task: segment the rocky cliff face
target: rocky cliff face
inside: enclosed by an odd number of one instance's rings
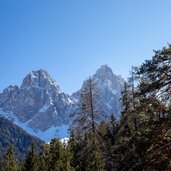
[[[16,86],[10,86],[5,89],[0,95],[0,110],[5,113],[3,115],[14,120],[16,124],[24,123],[24,128],[28,127],[30,130],[30,128],[36,132],[44,132],[45,135],[48,130],[56,131],[56,127],[60,128],[64,125],[70,125],[72,118],[76,112],[79,99],[79,93],[81,93],[81,89],[77,92],[70,96],[62,92],[59,87],[56,83],[45,70],[31,71],[24,79],[20,87]],[[99,103],[103,110],[106,115],[114,114],[118,118],[121,110],[121,105],[120,101],[121,93],[120,93],[124,83],[124,80],[119,76],[114,75],[111,69],[106,65],[102,65],[92,77],[93,81],[96,83],[99,93]],[[54,133],[52,137],[58,134]],[[39,134],[37,134],[40,138]]]
[[[109,66],[105,65],[102,65],[96,72],[92,77],[93,84],[94,84],[96,89],[97,89],[96,95],[94,100],[97,102],[95,108],[99,109],[102,112],[108,117],[108,116],[115,115],[116,118],[119,118],[120,113],[122,108],[120,99],[121,97],[121,92],[123,88],[124,83],[124,79],[120,76],[115,75]],[[79,104],[79,97],[82,92],[83,88],[85,83],[84,82],[81,89],[72,95],[72,97],[76,99],[75,102],[76,100]]]
[[[72,104],[69,96],[61,92],[59,87],[46,71],[42,70],[37,70],[39,71],[34,71],[28,74],[24,79],[22,83],[20,88],[16,86],[10,86],[3,91],[0,95],[0,106],[4,112],[10,112],[14,114],[22,122],[28,122],[29,127],[35,130],[39,130],[43,131],[53,126],[59,126],[68,123],[69,117],[68,119],[68,114],[67,110]]]
[[[99,103],[103,108],[104,113],[108,115],[114,114],[118,119],[122,108],[120,99],[121,97],[121,92],[123,88],[124,83],[124,79],[120,76],[115,75],[109,66],[105,65],[102,65],[93,76],[92,78],[96,84],[98,88],[100,93],[99,96]]]

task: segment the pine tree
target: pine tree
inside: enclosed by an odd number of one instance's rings
[[[3,161],[3,165],[2,170],[7,171],[17,171],[17,164],[15,158],[13,145],[10,145],[9,149],[7,151],[4,155]]]
[[[31,148],[27,155],[26,154],[25,164],[24,165],[25,171],[37,171],[38,169],[38,161],[37,154],[35,152],[35,148],[33,143],[31,147]]]
[[[131,77],[131,89],[124,93],[123,99],[124,109],[122,117],[119,124],[119,130],[117,134],[117,138],[115,144],[114,153],[118,155],[116,155],[116,166],[117,170],[170,170],[170,152],[170,143],[171,137],[167,136],[166,133],[170,128],[169,115],[169,111],[171,103],[170,93],[171,89],[170,85],[171,81],[171,69],[171,45],[169,48],[165,48],[161,51],[155,51],[155,55],[152,59],[147,61],[134,71]],[[137,87],[134,87],[134,78],[137,82]]]
[[[118,129],[118,123],[117,123],[115,118],[114,115],[111,115],[111,117],[110,121],[106,122],[101,122],[101,123],[98,128],[98,132],[100,140],[99,143],[100,141],[101,155],[102,157],[105,165],[104,170],[110,171],[112,167],[113,170],[115,167],[116,162],[114,150],[115,140],[116,142],[117,137],[116,137]]]
[[[101,153],[101,149],[99,148],[99,144],[98,140],[94,137],[94,135],[90,133],[91,134],[87,134],[84,139],[79,140],[81,141],[76,141],[74,145],[74,149],[72,153],[74,159],[72,163],[76,171],[97,171],[95,170],[103,171],[104,169],[104,165],[105,165],[103,157]]]
[[[145,97],[147,102],[148,102],[148,115],[154,119],[154,120],[158,120],[169,117],[169,108],[171,105],[171,53],[171,45],[169,45],[169,46],[162,49],[162,50],[155,51],[154,50],[155,54],[151,60],[146,60],[139,68],[137,72],[135,72],[136,76],[139,76],[139,80],[140,84],[138,85],[139,87],[139,91],[138,95],[140,96],[144,96]]]
[[[39,164],[39,170],[48,171],[49,167],[50,155],[50,145],[49,144],[46,144],[42,145],[42,146],[38,156]]]
[[[49,170],[52,171],[73,171],[73,169],[70,164],[70,161],[71,157],[68,149],[63,146],[61,142],[60,143],[59,139],[54,138],[56,139],[52,139],[50,143],[50,155]]]
[[[171,138],[166,133],[171,128],[170,117],[171,95],[171,45],[160,50],[156,51],[154,50],[155,54],[151,60],[146,60],[138,69],[135,73],[138,82],[136,95],[139,101],[138,106],[137,104],[136,110],[142,115],[144,120],[139,127],[141,134],[137,144],[142,146],[137,146],[139,158],[141,162],[137,165],[136,169],[140,168],[144,168],[146,170],[162,170],[160,169],[168,170],[171,168],[170,164],[171,160],[169,160],[170,156],[169,150],[171,150],[170,145]],[[147,153],[143,153],[144,150]]]

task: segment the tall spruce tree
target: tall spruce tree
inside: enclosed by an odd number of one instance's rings
[[[45,144],[41,146],[41,149],[38,156],[39,164],[39,170],[48,171],[49,169],[50,154],[50,145],[49,144]]]
[[[63,145],[59,140],[59,139],[54,138],[56,139],[52,139],[50,143],[50,153],[49,170],[52,171],[71,171],[75,170],[71,167],[70,163],[71,157],[68,149],[64,146]]]
[[[37,171],[38,169],[38,158],[36,153],[35,150],[34,144],[32,144],[31,148],[27,154],[26,157],[24,165],[25,171]]]

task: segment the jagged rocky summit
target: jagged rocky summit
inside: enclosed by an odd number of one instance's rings
[[[114,116],[118,119],[120,115],[121,109],[121,102],[120,100],[121,96],[121,92],[123,88],[124,82],[125,82],[123,78],[114,74],[111,68],[106,65],[104,65],[99,68],[93,76],[92,78],[96,84],[97,88],[98,86],[99,93],[99,97],[100,103],[99,101],[100,106],[102,106],[104,114],[109,115],[116,115]]]
[[[61,91],[59,86],[57,84],[46,71],[41,69],[42,70],[34,71],[30,72],[24,79],[20,87],[16,86],[10,86],[5,89],[0,95],[0,103],[1,115],[5,116],[27,131],[31,134],[35,135],[44,140],[47,141],[54,137],[58,137],[62,138],[67,136],[67,130],[70,126],[73,115],[77,109],[79,93],[81,92],[81,89],[77,92],[70,96]],[[103,65],[97,71],[92,77],[96,84],[99,90],[100,94],[100,103],[104,110],[106,115],[116,114],[114,115],[118,117],[121,110],[121,102],[120,104],[121,90],[124,83],[124,79],[119,76],[114,75],[110,67]]]

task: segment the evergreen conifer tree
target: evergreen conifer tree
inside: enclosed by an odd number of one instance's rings
[[[10,145],[9,149],[7,151],[4,155],[3,162],[2,170],[5,171],[17,171],[17,164],[15,158],[13,145]]]
[[[25,171],[37,171],[38,169],[38,162],[37,153],[36,155],[34,144],[32,144],[31,148],[26,156],[25,163],[24,165]]]

